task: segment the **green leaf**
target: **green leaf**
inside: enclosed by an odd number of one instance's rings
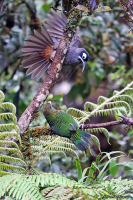
[[[42,9],[47,12],[51,11],[50,10],[50,5],[45,3],[46,4],[42,5]]]
[[[97,166],[95,162],[92,162],[89,172],[88,176],[85,182],[88,186],[92,180],[93,182],[94,176],[95,171],[96,173],[97,167]]]
[[[109,171],[113,177],[118,173],[118,169],[119,167],[120,166],[116,165],[117,164],[116,159],[113,159],[109,165]]]
[[[95,142],[98,147],[99,151],[101,151],[100,147],[100,143],[98,138],[95,136],[91,134],[92,138],[91,139]]]
[[[82,169],[78,158],[76,158],[76,165],[78,178],[78,182],[82,177]]]

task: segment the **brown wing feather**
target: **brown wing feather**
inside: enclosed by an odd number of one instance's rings
[[[46,19],[47,24],[46,25],[47,30],[48,28],[48,32],[42,25],[41,30],[41,32],[34,30],[34,34],[32,36],[30,33],[29,38],[29,39],[24,41],[24,47],[20,49],[23,53],[22,56],[29,56],[23,60],[22,63],[22,67],[24,68],[28,68],[27,72],[25,73],[28,75],[32,74],[32,77],[30,78],[37,78],[38,81],[43,75],[46,70],[50,67],[51,63],[50,57],[54,55],[54,48],[56,42],[57,44],[57,46],[63,34],[63,28],[65,28],[66,27],[67,19],[63,13],[60,14],[55,12],[56,11],[52,11],[52,15],[50,14],[48,14],[49,19]]]
[[[47,24],[44,24],[45,27],[49,29],[48,30],[49,34],[53,37],[51,38],[56,38],[57,40],[57,42],[59,42],[63,34],[63,28],[65,28],[67,23],[67,19],[65,15],[62,12],[61,14],[57,13],[54,11],[52,11],[51,14],[48,14],[48,18],[50,19],[46,19]]]
[[[29,75],[36,71],[40,66],[47,64],[47,62],[44,63],[44,61],[39,61],[39,62],[33,65],[31,66],[33,67],[31,67],[27,70],[26,75]]]

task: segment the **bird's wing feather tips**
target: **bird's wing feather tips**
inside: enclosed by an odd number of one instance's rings
[[[49,63],[46,64],[39,67],[41,68],[37,68],[39,69],[37,70],[32,74],[32,78],[37,78],[37,81],[41,78],[45,71],[49,68],[51,64]]]
[[[29,39],[24,41],[24,45],[25,45],[22,49],[21,47],[21,51],[24,52],[22,56],[29,56],[23,60],[22,61],[22,68],[28,68],[27,72],[25,73],[28,75],[32,74],[32,80],[33,78],[37,78],[37,80],[39,80],[47,69],[50,67],[51,63],[50,57],[53,50],[52,47],[53,44],[54,46],[54,42],[51,37],[47,30],[43,27],[41,27],[41,32],[34,30],[34,35],[29,35]]]
[[[41,65],[45,64],[45,65],[49,62],[46,61],[45,63],[43,62],[45,61],[41,60],[36,63],[33,64],[35,65],[33,65],[27,70],[26,75],[30,75],[31,74],[35,71],[37,71],[37,70]]]
[[[44,25],[48,30],[49,33],[52,37],[53,39],[54,37],[53,41],[56,37],[57,41],[58,42],[59,42],[63,34],[63,28],[65,28],[67,23],[67,19],[66,17],[62,12],[61,14],[57,13],[54,11],[50,12],[53,14],[51,15],[52,14],[48,14],[49,19],[46,19],[47,24],[44,24]]]

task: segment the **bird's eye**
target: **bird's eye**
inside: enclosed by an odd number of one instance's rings
[[[82,57],[84,61],[87,57],[86,52],[85,54],[84,52],[82,56]]]

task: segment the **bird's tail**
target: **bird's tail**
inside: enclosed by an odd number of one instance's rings
[[[29,39],[24,41],[24,47],[21,48],[22,53],[23,52],[22,56],[28,56],[27,58],[23,59],[22,64],[22,68],[28,68],[27,72],[25,73],[28,75],[32,74],[31,79],[37,78],[37,80],[39,80],[45,72],[46,70],[50,68],[54,55],[59,43],[64,31],[63,28],[65,28],[67,23],[67,19],[63,13],[61,12],[60,14],[55,12],[56,11],[52,11],[51,14],[48,14],[49,19],[45,19],[47,23],[44,24],[47,29],[47,31],[42,25],[41,28],[41,32],[34,30],[34,34],[33,35],[29,35]]]
[[[77,148],[83,151],[86,151],[88,146],[89,146],[90,142],[89,139],[91,138],[91,134],[80,129],[78,129],[77,132],[72,134],[71,137],[72,142],[74,143]]]

